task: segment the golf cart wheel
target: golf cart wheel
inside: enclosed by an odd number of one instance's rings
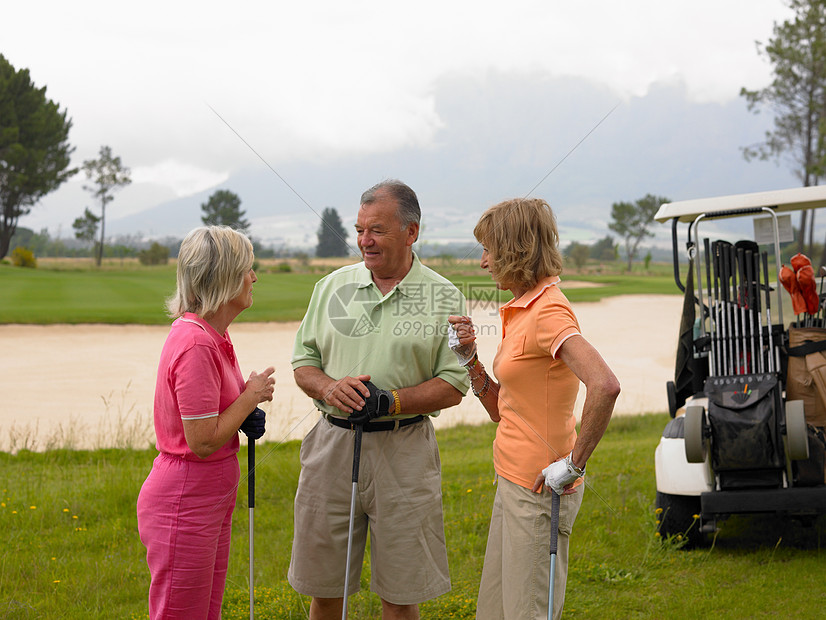
[[[681,539],[685,541],[683,549],[688,549],[703,545],[706,536],[700,531],[701,522],[700,517],[701,501],[699,496],[685,496],[662,493],[658,491],[656,495],[656,503],[658,511],[657,518],[659,522],[658,530],[663,540],[673,536],[677,541]]]
[[[786,430],[789,458],[792,460],[804,460],[809,458],[809,449],[807,427],[804,410],[803,400],[786,401]]]
[[[704,431],[704,407],[695,405],[686,408],[684,423],[685,445],[686,460],[690,463],[701,463],[705,461],[706,457],[706,449]]]
[[[675,383],[672,381],[666,382],[667,400],[669,413],[671,418],[675,418],[677,409],[677,400]]]

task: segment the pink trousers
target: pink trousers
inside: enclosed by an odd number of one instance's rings
[[[214,462],[194,462],[161,453],[154,461],[152,469],[142,487],[137,502],[137,516],[140,538],[147,550],[147,560],[151,577],[149,593],[149,615],[152,620],[220,620],[229,555],[232,513],[234,509],[240,473],[236,455]]]

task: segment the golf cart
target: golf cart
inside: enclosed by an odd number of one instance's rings
[[[662,536],[683,535],[689,547],[703,543],[707,535],[716,531],[719,522],[735,514],[778,514],[812,520],[826,512],[826,485],[824,481],[824,427],[826,423],[826,336],[822,269],[818,284],[808,257],[799,254],[791,260],[796,272],[781,264],[781,241],[792,241],[791,212],[826,207],[826,185],[694,200],[662,204],[654,220],[671,223],[675,283],[685,294],[674,379],[666,385],[671,420],[667,423],[655,452],[658,519]],[[685,284],[682,280],[678,225],[687,223]],[[733,228],[746,228],[748,221],[719,221],[733,218],[752,218],[754,237],[732,243],[721,237],[747,236]],[[785,321],[783,308],[793,301],[793,320]]]

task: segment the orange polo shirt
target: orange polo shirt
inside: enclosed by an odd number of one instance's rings
[[[579,325],[569,302],[559,288],[559,276],[544,278],[532,290],[500,307],[502,338],[494,361],[493,370],[500,387],[498,403],[500,419],[493,448],[496,473],[519,486],[531,488],[537,476],[544,467],[571,452],[577,438],[574,408],[580,381],[577,376],[555,355],[566,338],[580,334]]]

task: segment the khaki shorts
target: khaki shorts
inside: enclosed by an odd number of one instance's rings
[[[356,497],[349,595],[358,592],[367,533],[369,528],[371,548],[371,590],[388,602],[400,605],[416,604],[444,594],[450,590],[442,511],[439,453],[431,420],[426,417],[424,421],[395,430],[363,433],[359,480]],[[295,527],[288,581],[298,593],[323,598],[338,598],[343,596],[352,484],[354,431],[333,426],[323,416],[304,439],[300,451],[301,471],[295,499]]]
[[[549,548],[550,538],[551,493],[546,490],[539,494],[498,476],[498,484],[493,506],[489,533],[477,604],[477,620],[547,619],[550,560]],[[553,619],[561,619],[567,574],[569,537],[583,498],[584,485],[579,485],[575,494],[560,496],[558,543],[555,568]]]

